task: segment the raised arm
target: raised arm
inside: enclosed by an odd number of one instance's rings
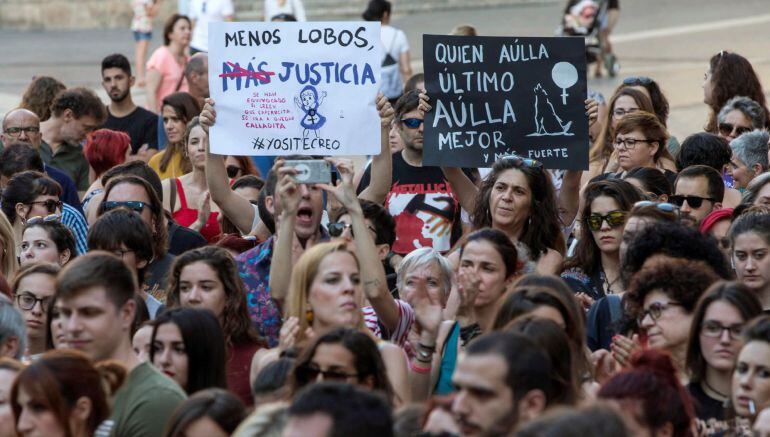
[[[564,226],[569,226],[577,215],[579,210],[580,196],[580,191],[583,180],[583,171],[579,170],[569,170],[564,173],[561,187],[558,198],[558,204],[560,217]],[[586,115],[588,115],[589,129],[595,124],[598,118],[599,104],[595,99],[587,99],[585,102]],[[590,148],[590,142],[588,147]]]
[[[206,179],[212,201],[217,205],[225,216],[244,234],[250,234],[254,223],[255,213],[253,206],[248,200],[231,190],[229,183],[223,156],[210,153],[210,138],[207,149],[206,170]],[[207,99],[200,116],[200,123],[207,135],[210,127],[216,123],[216,112],[214,106],[215,102],[211,99]]]
[[[283,208],[281,215],[273,250],[273,254],[270,271],[269,286],[271,296],[282,309],[288,291],[290,281],[291,269],[286,267],[293,265],[293,249],[295,237],[294,231],[299,203],[301,197],[299,184],[292,177],[297,171],[292,167],[283,167],[283,159],[277,159],[272,170],[277,174],[276,194],[280,199]]]
[[[357,257],[360,265],[360,274],[364,293],[384,326],[389,332],[395,332],[398,327],[400,316],[400,311],[387,286],[384,268],[379,258],[375,243],[365,223],[361,206],[352,183],[354,171],[351,160],[327,158],[339,171],[342,181],[338,186],[324,184],[319,186],[333,195],[346,208],[352,219],[352,228]]]
[[[394,113],[393,109],[384,94],[378,93],[376,103],[381,122],[380,137],[381,135],[381,149],[379,154],[373,157],[371,165],[371,176],[369,186],[360,193],[359,199],[371,201],[380,204],[384,203],[387,195],[390,190],[392,182],[392,157],[390,152],[389,137],[389,132]]]

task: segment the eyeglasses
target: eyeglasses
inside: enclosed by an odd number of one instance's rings
[[[605,215],[592,214],[586,218],[586,223],[589,229],[594,232],[600,230],[604,221],[612,228],[615,228],[624,225],[628,213],[625,211],[612,211]]]
[[[673,203],[680,207],[684,205],[685,200],[689,206],[693,208],[700,208],[704,200],[715,202],[716,199],[709,197],[704,197],[688,195],[689,196],[679,195],[673,195],[669,197]]]
[[[135,212],[141,214],[144,208],[149,206],[147,204],[141,201],[106,201],[103,208],[105,212],[110,211],[117,208],[126,208]]]
[[[719,133],[723,136],[730,136],[737,137],[742,135],[745,133],[749,132],[753,129],[749,127],[737,126],[730,123],[723,122],[718,124]]]
[[[5,129],[5,133],[14,137],[19,136],[23,132],[27,134],[27,135],[40,132],[40,126],[29,126],[27,127],[10,127]]]
[[[637,143],[645,143],[649,144],[651,141],[644,139],[627,138],[623,139],[616,139],[613,145],[614,145],[615,149],[619,149],[623,148],[627,150],[634,150]]]
[[[48,307],[51,297],[39,298],[32,294],[24,292],[16,296],[16,300],[18,305],[20,309],[28,311],[33,309],[38,302],[40,302],[42,312],[47,312]]]
[[[61,219],[60,215],[52,214],[50,215],[33,217],[27,220],[26,221],[26,225],[33,225],[46,222],[59,222]]]
[[[329,235],[333,237],[337,237],[341,236],[345,229],[350,228],[351,237],[355,237],[353,231],[352,224],[348,224],[343,222],[335,222],[333,223],[329,223],[327,227],[328,229]],[[368,229],[376,234],[376,230],[370,226],[367,226],[367,230]]]
[[[226,167],[226,170],[228,177],[232,179],[238,176],[238,174],[242,171],[241,167],[234,165],[230,165]]]
[[[309,382],[314,381],[318,378],[318,375],[322,375],[324,381],[344,381],[350,378],[359,376],[356,374],[349,374],[341,371],[329,370],[324,371],[314,366],[308,365],[300,365],[295,370],[295,376],[300,384],[305,384]]]
[[[63,203],[61,201],[49,199],[45,201],[37,201],[29,202],[28,205],[34,205],[39,204],[44,206],[48,212],[52,214],[59,210],[63,207]]]
[[[400,120],[402,121],[400,122],[411,129],[416,129],[420,127],[423,124],[424,120],[415,118],[408,118]]]
[[[621,108],[617,108],[613,110],[613,114],[614,118],[618,119],[624,117],[624,116],[638,111],[640,109],[636,108],[630,108],[626,110],[625,110]]]
[[[623,82],[624,85],[634,86],[637,85],[649,85],[654,81],[650,78],[645,76],[632,76],[624,79]]]
[[[543,168],[543,164],[535,159],[525,158],[515,154],[507,155],[499,159],[502,161],[507,161],[515,163],[516,165],[531,168],[540,170]]]
[[[744,326],[743,324],[736,324],[728,326],[725,326],[718,322],[710,320],[708,321],[704,321],[701,328],[701,332],[704,336],[714,338],[722,338],[723,332],[727,331],[731,340],[735,340],[739,338]]]
[[[657,321],[661,316],[663,311],[673,306],[683,306],[679,303],[673,302],[663,303],[657,302],[653,302],[648,309],[644,309],[637,317],[637,321],[640,327],[648,314],[653,321]]]
[[[126,250],[118,249],[117,250],[113,250],[110,252],[123,259],[126,254],[136,252],[133,250],[129,250],[131,249]]]

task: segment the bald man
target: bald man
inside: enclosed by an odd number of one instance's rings
[[[208,57],[206,53],[199,52],[192,56],[185,67],[184,74],[187,80],[189,87],[189,93],[198,101],[201,108],[204,106],[204,99],[209,98],[208,67]]]
[[[2,134],[0,138],[3,144],[22,143],[29,145],[39,153],[43,141],[40,129],[40,121],[38,116],[34,113],[26,109],[21,108],[17,108],[8,112],[4,118],[2,124]],[[61,185],[63,191],[61,200],[74,208],[82,214],[83,212],[75,184],[71,177],[62,171],[54,167],[44,164],[44,172]]]

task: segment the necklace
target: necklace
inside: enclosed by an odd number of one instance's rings
[[[727,401],[728,398],[729,400],[729,395],[724,394],[713,388],[708,382],[706,378],[705,377],[702,381],[702,382],[705,388],[706,388],[714,394],[715,394],[722,399],[718,399],[716,400]]]
[[[615,294],[615,290],[612,290],[612,285],[614,285],[620,278],[619,276],[612,281],[610,282],[608,279],[608,277],[602,268],[602,276],[606,295]]]

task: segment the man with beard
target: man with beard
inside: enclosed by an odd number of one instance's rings
[[[674,185],[674,195],[669,198],[671,202],[680,207],[680,218],[682,224],[697,228],[702,220],[713,210],[721,208],[725,190],[723,179],[717,170],[705,165],[692,165],[682,170],[678,175]]]
[[[108,119],[102,127],[127,133],[131,139],[131,154],[130,159],[139,159],[146,162],[158,151],[157,138],[157,121],[158,115],[134,104],[130,89],[135,84],[135,77],[131,75],[131,68],[128,59],[120,54],[113,54],[104,58],[102,62],[102,85],[112,102],[107,106]]]
[[[442,169],[438,167],[423,166],[423,130],[424,108],[421,107],[419,90],[414,90],[401,95],[394,108],[395,114],[394,123],[403,141],[404,149],[392,155],[392,178],[389,191],[384,198],[375,200],[382,202],[396,223],[396,240],[391,249],[396,255],[391,258],[391,262],[394,267],[407,254],[420,247],[431,247],[443,253],[449,250],[462,233],[459,203]],[[372,180],[370,167],[363,172],[358,188],[359,193],[368,186]],[[476,176],[470,170],[462,169],[472,181]]]
[[[452,379],[457,391],[452,402],[451,411],[461,436],[508,436],[516,426],[539,416],[546,409],[556,394],[551,381],[552,361],[541,348],[530,339],[520,334],[503,332],[495,332],[480,337],[472,342],[458,361]]]

